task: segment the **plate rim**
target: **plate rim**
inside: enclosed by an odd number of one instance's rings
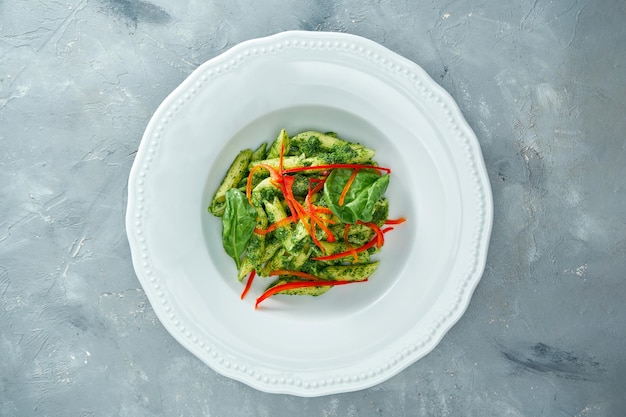
[[[129,175],[126,220],[126,229],[134,270],[159,320],[173,337],[188,350],[218,373],[241,382],[264,392],[289,394],[306,397],[311,397],[360,390],[376,385],[394,376],[432,351],[465,313],[470,303],[475,289],[482,277],[486,264],[487,254],[493,223],[493,199],[489,179],[478,139],[462,114],[458,105],[449,93],[433,80],[419,65],[373,41],[357,35],[335,32],[314,32],[294,30],[281,32],[268,36],[247,40],[208,60],[199,66],[163,100],[152,116],[144,132]],[[448,121],[456,127],[455,131],[464,139],[465,153],[473,167],[475,191],[479,193],[478,215],[473,239],[472,266],[463,281],[463,292],[457,295],[458,303],[432,326],[429,337],[420,347],[408,347],[393,356],[382,371],[353,376],[322,384],[315,381],[293,380],[278,381],[261,369],[243,372],[237,364],[228,362],[218,355],[214,357],[205,353],[212,349],[194,335],[185,334],[167,313],[160,302],[165,295],[153,288],[158,279],[147,267],[141,248],[145,242],[137,221],[137,208],[141,200],[141,186],[145,173],[141,168],[145,158],[150,152],[149,144],[158,124],[170,108],[197,78],[201,77],[209,68],[217,66],[243,51],[255,50],[257,54],[273,53],[272,45],[287,45],[295,41],[302,42],[301,47],[338,48],[351,52],[360,49],[396,67],[397,71],[404,71],[401,75],[419,81],[426,94],[433,94],[447,109]]]

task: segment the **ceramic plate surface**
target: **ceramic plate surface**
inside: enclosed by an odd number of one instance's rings
[[[359,390],[385,381],[431,351],[465,310],[483,272],[492,222],[492,196],[479,145],[452,98],[415,64],[369,40],[348,34],[315,32],[288,32],[245,42],[200,66],[162,103],[147,126],[130,174],[126,226],[136,273],[160,321],[179,342],[217,372],[267,392],[312,396]],[[408,220],[387,235],[383,251],[376,256],[382,264],[367,283],[338,287],[319,297],[275,296],[254,310],[254,300],[269,282],[257,278],[246,300],[239,300],[243,285],[236,278],[235,264],[222,249],[220,220],[206,212],[212,196],[237,152],[273,140],[283,127],[292,135],[305,130],[334,131],[343,137],[376,149],[378,162],[393,169],[388,194],[391,217],[405,216]]]

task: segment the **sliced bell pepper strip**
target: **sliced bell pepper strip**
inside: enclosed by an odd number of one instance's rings
[[[252,271],[249,276],[247,282],[241,296],[242,301],[248,292],[251,286],[253,281],[256,274],[256,270],[252,270]]]
[[[322,190],[324,186],[325,180],[326,182],[326,177],[325,177],[321,179],[310,179],[309,182],[309,195],[313,195]],[[314,186],[316,187],[311,188],[311,184],[314,183],[314,182],[318,183]]]
[[[377,247],[380,248],[384,245],[384,236],[381,229],[374,223],[370,222],[366,222],[358,221],[358,223],[366,226],[370,228],[375,232],[377,240]]]
[[[284,163],[284,157],[285,145],[283,140],[281,143],[281,147],[279,157],[279,171],[281,174],[285,171],[283,169]]]
[[[291,216],[284,218],[272,224],[265,229],[261,229],[257,228],[254,229],[254,233],[258,234],[259,235],[265,235],[279,228],[291,223],[295,221],[295,217],[294,216]]]
[[[362,246],[347,251],[341,252],[334,254],[316,257],[310,259],[320,261],[325,261],[334,260],[349,256],[353,256],[353,252],[361,252],[366,250],[374,246],[378,243],[378,236],[376,236],[369,241],[369,242]],[[390,227],[381,230],[382,234],[394,229]]]
[[[328,242],[335,242],[335,237],[325,223],[334,223],[331,219],[326,221],[317,215],[318,211],[318,207],[314,206],[311,201],[311,189],[309,186],[309,191],[305,199],[306,205],[309,212],[309,216],[311,220],[311,231],[315,234],[315,225],[319,226],[325,233]],[[315,239],[315,238],[312,234],[312,238]],[[323,207],[319,207],[320,209]]]
[[[355,281],[347,281],[343,280],[337,281],[328,280],[306,281],[295,281],[277,285],[266,290],[261,296],[257,298],[255,305],[255,309],[258,308],[259,304],[266,299],[274,295],[283,291],[296,289],[300,288],[324,286],[334,286],[350,284],[361,282],[366,282],[368,278],[364,278],[366,279]]]
[[[250,204],[252,205],[251,197],[252,189],[252,183],[255,172],[263,168],[268,170],[273,181],[276,186],[282,184],[282,178],[278,171],[270,165],[264,164],[259,164],[251,168],[248,177],[246,184],[246,196]]]
[[[315,244],[323,250],[321,243],[316,237],[315,228],[315,213],[309,213],[295,197],[293,193],[292,187],[296,177],[288,176],[283,176],[284,188],[284,196],[291,210],[292,209],[296,216],[302,223],[308,233]]]
[[[343,207],[344,203],[345,197],[349,189],[354,181],[359,170],[360,169],[354,169],[351,175],[346,183],[338,200],[338,205]]]
[[[385,221],[385,224],[392,224],[392,225],[404,223],[406,220],[406,218],[402,217],[401,217],[397,219],[389,219]]]

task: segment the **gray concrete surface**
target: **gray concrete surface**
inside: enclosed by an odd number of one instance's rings
[[[624,208],[626,107],[626,3],[620,0],[597,2],[580,0],[466,1],[375,0],[261,1],[70,0],[64,1],[0,0],[0,416],[622,416],[626,415],[626,217]],[[341,31],[365,36],[418,63],[456,99],[481,143],[494,194],[495,210],[494,227],[486,271],[466,314],[432,353],[386,383],[363,391],[310,399],[262,393],[214,373],[172,339],[157,319],[133,271],[124,226],[128,174],[144,128],[160,101],[200,64],[241,41],[290,29]]]

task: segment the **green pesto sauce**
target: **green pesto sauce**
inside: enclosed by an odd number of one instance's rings
[[[324,161],[324,162],[328,164],[332,164],[347,163],[352,160],[357,156],[357,152],[348,144],[340,144],[332,147],[330,152],[323,153],[318,156]]]

